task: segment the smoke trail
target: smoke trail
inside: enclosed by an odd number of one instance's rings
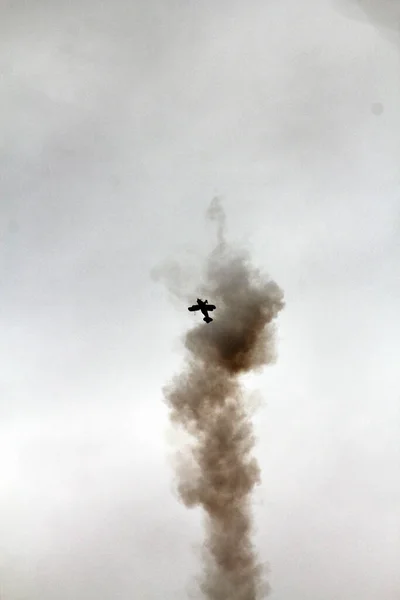
[[[368,21],[387,39],[399,45],[400,39],[400,4],[399,0],[333,0],[333,6],[343,14],[351,19],[362,21]]]
[[[273,343],[273,321],[283,306],[283,294],[274,282],[265,280],[261,273],[251,266],[246,252],[235,249],[225,241],[225,214],[218,199],[213,199],[207,214],[209,218],[218,222],[218,243],[207,262],[204,282],[199,288],[207,298],[217,306],[212,324],[206,326],[203,322],[185,335],[184,343],[187,351],[185,369],[163,389],[173,422],[182,426],[192,436],[191,465],[180,469],[178,489],[181,498],[187,507],[199,506],[204,509],[206,517],[206,537],[204,545],[204,559],[205,567],[200,587],[207,600],[257,600],[267,595],[268,586],[264,580],[264,572],[252,543],[251,492],[259,481],[260,473],[256,460],[250,456],[255,441],[243,391],[239,379],[240,375],[260,368],[274,360]]]

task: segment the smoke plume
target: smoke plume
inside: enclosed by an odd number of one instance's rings
[[[200,506],[205,512],[204,570],[200,584],[203,597],[209,600],[257,600],[266,596],[268,592],[264,567],[260,563],[252,541],[251,492],[260,479],[260,471],[257,462],[251,455],[255,440],[240,375],[255,371],[274,361],[273,339],[274,329],[273,321],[284,305],[282,292],[277,285],[251,266],[248,254],[229,245],[225,239],[225,214],[218,199],[214,199],[206,215],[218,225],[218,243],[207,260],[203,282],[192,294],[192,302],[199,295],[217,306],[212,323],[206,325],[203,321],[185,334],[184,343],[186,350],[184,369],[163,390],[173,423],[181,425],[192,438],[192,445],[184,452],[189,452],[190,462],[186,459],[178,470],[178,491],[181,499],[187,507]],[[170,282],[167,272],[163,272],[168,286]],[[187,306],[182,306],[182,311],[187,312]]]
[[[344,15],[354,20],[370,22],[385,38],[397,44],[400,44],[400,0],[333,0],[333,6],[337,9]]]

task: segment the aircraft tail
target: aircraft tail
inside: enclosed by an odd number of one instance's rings
[[[203,318],[203,321],[207,322],[205,323],[209,323],[214,320],[211,317],[207,316]]]

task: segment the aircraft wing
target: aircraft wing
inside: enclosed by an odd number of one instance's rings
[[[209,311],[216,309],[216,306],[214,305],[208,305],[204,308],[206,308],[206,310],[211,310]]]
[[[200,310],[200,306],[196,305],[192,305],[194,306],[188,307],[189,312],[190,311],[196,311]]]

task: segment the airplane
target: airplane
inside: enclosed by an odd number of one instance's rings
[[[196,304],[188,308],[189,311],[196,311],[201,310],[204,316],[203,320],[207,323],[209,323],[214,320],[208,316],[208,311],[213,311],[216,307],[217,306],[211,304],[207,305],[207,299],[204,301],[200,300],[202,299],[197,298],[197,306]]]

